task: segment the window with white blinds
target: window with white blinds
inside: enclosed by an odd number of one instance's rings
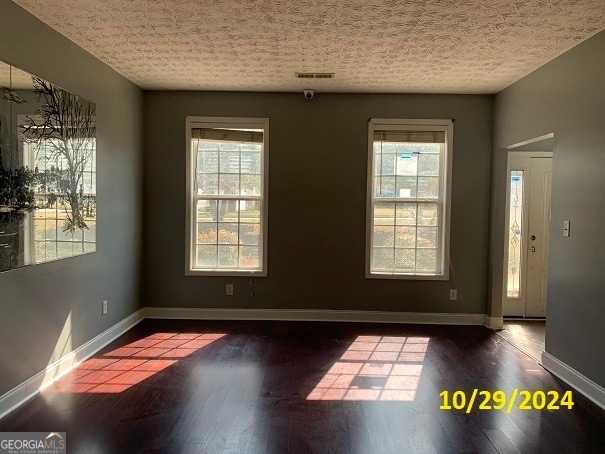
[[[186,266],[186,274],[234,275],[266,276],[267,222],[268,119],[187,117],[188,160],[187,164],[188,184],[188,258]]]
[[[368,207],[366,277],[395,278],[448,279],[449,267],[449,224],[453,120],[386,120],[372,119],[369,124]]]

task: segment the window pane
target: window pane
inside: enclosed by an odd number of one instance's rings
[[[417,248],[438,248],[437,231],[437,227],[418,227],[417,232]]]
[[[55,242],[51,242],[47,241],[43,243],[40,243],[44,246],[43,247],[45,253],[44,258],[45,261],[50,261],[58,259],[57,254],[57,243]],[[40,257],[37,257],[37,262],[41,261]]]
[[[219,169],[218,164],[218,151],[214,151],[210,152],[198,152],[198,173],[218,173]]]
[[[240,178],[239,174],[221,174],[219,180],[219,194],[224,195],[239,195],[240,188],[239,185]]]
[[[206,194],[210,195],[214,194],[218,194],[218,174],[198,174],[198,195]]]
[[[79,229],[71,233],[70,231],[64,232],[65,234],[65,240],[67,241],[71,241],[77,243],[83,243],[84,229]]]
[[[93,219],[86,219],[86,222],[88,229],[84,229],[83,234],[84,232],[84,241],[89,242],[95,242],[96,240],[96,221]]]
[[[217,246],[203,245],[199,245],[197,248],[197,260],[196,267],[216,267],[217,261]]]
[[[395,170],[396,154],[387,154],[383,153],[383,154],[378,156],[378,160],[381,162],[382,175],[385,176],[391,175],[395,175]]]
[[[372,269],[382,271],[389,271],[389,272],[393,270],[394,249],[390,248],[379,248],[373,247],[373,258]]]
[[[394,227],[390,226],[385,226],[379,225],[374,227],[373,244],[375,246],[387,246],[394,247]]]
[[[395,247],[401,247],[412,248],[416,247],[416,227],[396,227]]]
[[[519,298],[521,295],[521,278],[520,274],[521,266],[521,249],[523,233],[522,228],[523,223],[524,171],[516,170],[512,170],[510,177],[510,199],[509,214],[508,237],[507,294],[507,298]]]
[[[238,222],[239,216],[238,209],[240,201],[236,200],[219,200],[218,203],[220,216],[219,221],[226,222]]]
[[[46,224],[45,220],[41,219],[43,220],[35,220],[34,223],[35,236],[35,240],[40,241],[41,241],[45,240],[46,230],[45,226]]]
[[[47,243],[42,241],[38,242],[35,242],[35,261],[36,263],[40,263],[45,261],[49,261],[50,259],[47,255]]]
[[[438,205],[431,203],[419,203],[418,206],[418,226],[438,226]]]
[[[260,152],[246,151],[242,151],[241,156],[241,172],[244,174],[261,174],[261,154]],[[260,145],[258,150],[260,151]],[[244,146],[241,147],[244,149]]]
[[[418,198],[439,198],[439,177],[418,177]]]
[[[238,246],[224,246],[220,245],[222,246],[218,246],[218,267],[231,267],[235,268],[238,264]]]
[[[417,203],[397,203],[397,217],[396,221],[397,225],[409,225],[413,226],[416,224]]]
[[[260,248],[257,246],[240,246],[239,266],[242,268],[258,268],[260,265]]]
[[[197,240],[197,244],[217,244],[217,227],[216,223],[198,223]]]
[[[396,270],[401,272],[410,271],[414,271],[416,262],[416,253],[415,249],[395,249],[395,264]]]
[[[374,225],[395,225],[395,203],[382,203],[376,203],[374,206]]]
[[[197,221],[201,222],[205,222],[216,221],[217,201],[215,200],[201,200],[197,202]]]
[[[220,151],[220,173],[236,173],[236,174],[240,173],[240,156],[239,152],[224,152]]]
[[[221,244],[231,244],[231,245],[239,243],[238,230],[238,223],[224,223],[218,222],[218,243]]]
[[[387,177],[377,177],[375,181],[375,197],[379,197],[392,198],[395,196],[395,176],[389,176]]]
[[[419,155],[418,162],[418,174],[425,176],[439,176],[439,162],[440,158],[439,154],[423,154],[425,153]]]
[[[260,224],[261,203],[257,201],[240,201],[240,223],[255,223]]]
[[[57,244],[57,258],[64,258],[69,257],[74,255],[78,255],[78,249],[76,244],[75,246],[72,242],[62,241],[58,241]]]
[[[416,258],[416,267],[418,271],[423,271],[432,272],[437,271],[437,251],[434,249],[417,249]]]
[[[417,177],[405,177],[397,176],[396,197],[407,198],[415,198],[417,195]]]
[[[397,175],[402,176],[417,176],[417,165],[418,163],[417,156],[411,153],[407,152],[402,152],[397,155]]]
[[[260,245],[260,224],[240,224],[240,244],[249,245]]]
[[[245,174],[241,176],[241,195],[250,195],[259,196],[261,193],[261,176],[254,174]]]

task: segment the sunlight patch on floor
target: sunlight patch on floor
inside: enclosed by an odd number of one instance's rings
[[[45,392],[92,393],[120,393],[162,371],[206,346],[225,336],[225,334],[209,333],[156,333],[86,361],[47,388]]]
[[[430,339],[426,337],[397,337],[375,336],[359,336],[335,363],[307,397],[307,400],[349,400],[384,401],[413,401],[415,397],[422,371],[422,366]]]

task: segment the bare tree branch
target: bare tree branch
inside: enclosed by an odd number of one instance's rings
[[[65,207],[67,222],[64,230],[73,232],[77,229],[88,229],[84,217],[82,202],[82,178],[84,170],[93,156],[95,144],[94,140],[96,133],[94,108],[90,103],[83,101],[77,96],[43,79],[33,76],[34,91],[38,100],[41,104],[36,116],[26,116],[24,122],[20,127],[24,141],[36,144],[39,149],[43,149],[51,152],[45,158],[52,161],[65,162],[67,166],[67,186],[65,195],[69,204]]]

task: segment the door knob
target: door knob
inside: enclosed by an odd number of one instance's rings
[[[536,247],[535,246],[531,246],[529,249],[530,252],[534,252],[536,251]]]
[[[534,241],[536,240],[536,236],[535,235],[531,235],[531,240]]]

